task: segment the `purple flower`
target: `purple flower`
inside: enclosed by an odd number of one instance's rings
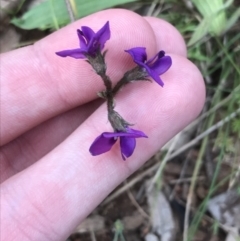
[[[147,59],[146,48],[142,47],[137,47],[124,51],[130,54],[136,64],[143,68],[147,73],[146,77],[149,76],[153,78],[159,85],[163,86],[164,84],[163,82],[159,76],[160,75],[164,73],[171,67],[172,63],[171,57],[169,56],[165,56],[165,52],[161,51],[154,56],[154,57],[147,61]]]
[[[121,131],[117,132],[105,132],[103,133],[95,139],[91,146],[89,150],[92,155],[94,156],[102,154],[110,150],[112,147],[116,142],[119,136],[120,140],[121,153],[123,160],[125,160],[132,155],[136,145],[136,141],[135,138],[138,138],[143,137],[147,138],[147,137],[143,132],[126,127],[126,132]]]
[[[86,58],[86,55],[89,55],[94,58],[98,51],[102,51],[106,42],[106,41],[110,39],[110,34],[109,21],[96,33],[90,28],[86,26],[82,26],[80,31],[78,28],[77,32],[80,44],[80,48],[69,50],[65,50],[58,52],[55,53],[61,57],[65,57],[69,56],[78,59],[82,59]]]

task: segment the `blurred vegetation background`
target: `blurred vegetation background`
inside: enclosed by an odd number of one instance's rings
[[[207,89],[207,96],[204,110],[200,116],[153,157],[140,170],[127,180],[104,201],[93,213],[84,224],[80,225],[76,231],[68,240],[168,240],[209,240],[213,241],[222,240],[239,240],[240,220],[240,91],[240,0],[234,0],[141,0],[31,0],[2,0],[1,5],[1,20],[2,24],[0,30],[2,52],[30,44],[52,32],[70,23],[72,19],[78,19],[90,14],[107,8],[120,7],[134,11],[144,16],[153,16],[167,20],[181,32],[188,47],[188,58],[196,64],[203,74]],[[155,221],[154,214],[163,209],[167,210],[167,214],[158,213],[159,220]],[[154,190],[153,204],[151,204],[151,190]],[[166,223],[166,214],[170,219]]]

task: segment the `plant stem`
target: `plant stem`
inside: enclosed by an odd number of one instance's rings
[[[112,113],[114,109],[114,98],[112,88],[112,83],[109,77],[109,76],[106,75],[106,71],[104,71],[104,73],[99,74],[103,81],[106,88],[105,92],[105,96],[107,101],[107,105],[108,113]]]
[[[71,23],[75,21],[74,13],[73,6],[74,6],[73,3],[75,3],[70,0],[65,0],[66,5],[68,13],[70,20]]]
[[[131,82],[136,81],[150,81],[147,79],[146,78],[148,75],[141,67],[137,66],[132,69],[126,72],[123,77],[119,80],[112,90],[113,96],[115,96],[120,89],[125,85]]]

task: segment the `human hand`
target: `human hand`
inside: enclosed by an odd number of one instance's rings
[[[1,195],[1,237],[5,240],[65,240],[74,228],[120,183],[136,170],[169,140],[195,118],[202,109],[205,96],[205,88],[200,72],[186,57],[186,47],[182,38],[174,27],[162,20],[149,17],[144,18],[127,10],[115,10],[102,11],[82,19],[52,34],[34,45],[1,55]],[[111,131],[111,127],[107,122],[105,103],[98,99],[96,93],[104,89],[102,81],[91,69],[85,61],[68,58],[62,59],[55,55],[56,51],[77,47],[78,43],[75,30],[84,25],[97,30],[109,19],[112,37],[106,44],[107,53],[106,58],[108,73],[114,81],[120,79],[124,72],[134,66],[133,59],[123,50],[138,46],[146,47],[148,56],[152,56],[162,48],[172,59],[173,65],[162,77],[165,83],[163,89],[155,83],[142,82],[133,87],[129,84],[117,96],[117,110],[128,120],[136,123],[135,127],[147,133],[148,139],[138,139],[135,153],[128,159],[123,162],[117,144],[108,153],[94,157],[89,153],[89,147],[97,136],[105,131]]]

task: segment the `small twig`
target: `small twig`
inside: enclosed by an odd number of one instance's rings
[[[94,241],[96,241],[96,237],[94,232],[92,228],[91,227],[90,232],[91,240]]]
[[[150,191],[153,187],[155,183],[156,184],[162,175],[163,170],[170,156],[170,155],[174,149],[179,139],[180,135],[180,134],[181,133],[177,134],[174,138],[173,142],[171,143],[170,147],[167,152],[167,153],[163,159],[156,173],[152,179],[149,185],[149,189]]]
[[[189,148],[193,146],[199,142],[202,139],[206,136],[213,132],[214,131],[218,129],[226,123],[228,122],[237,116],[240,112],[240,108],[222,120],[216,123],[216,124],[209,128],[201,134],[185,145],[181,148],[176,151],[171,155],[169,156],[169,160],[175,157],[181,153],[185,151]]]
[[[196,125],[205,118],[211,114],[215,112],[221,107],[224,105],[233,98],[234,95],[240,91],[240,85],[238,85],[233,91],[231,94],[221,101],[208,111],[204,113],[198,118],[189,125],[188,124],[187,128],[191,128]]]
[[[70,0],[65,0],[65,1],[67,8],[67,9],[71,23],[75,21],[74,12],[72,8],[72,6],[70,2]]]
[[[154,0],[151,5],[146,15],[148,16],[152,16],[155,8],[157,5],[159,1],[160,0]]]
[[[131,192],[130,189],[127,189],[127,193],[129,198],[132,202],[133,204],[137,209],[141,215],[145,218],[150,219],[150,217],[142,208],[138,203]]]
[[[188,177],[190,178],[181,178],[174,180],[172,180],[168,183],[171,184],[178,184],[190,182],[192,181],[192,177]],[[199,181],[203,181],[207,178],[204,176],[198,176],[197,179]]]
[[[139,175],[127,183],[127,184],[120,188],[115,192],[103,201],[102,205],[104,205],[110,202],[119,196],[133,186],[140,181],[145,177],[149,175],[159,167],[159,163],[156,164],[148,169],[144,172]]]
[[[187,165],[188,167],[189,159],[188,157],[187,157],[182,168],[181,173],[180,171],[180,176],[178,180],[178,182],[176,182],[176,184],[173,189],[170,195],[169,196],[169,200],[172,201],[175,195],[176,186],[180,184],[181,180],[185,179],[184,178],[184,175],[186,171]],[[191,179],[192,181],[192,178]]]

